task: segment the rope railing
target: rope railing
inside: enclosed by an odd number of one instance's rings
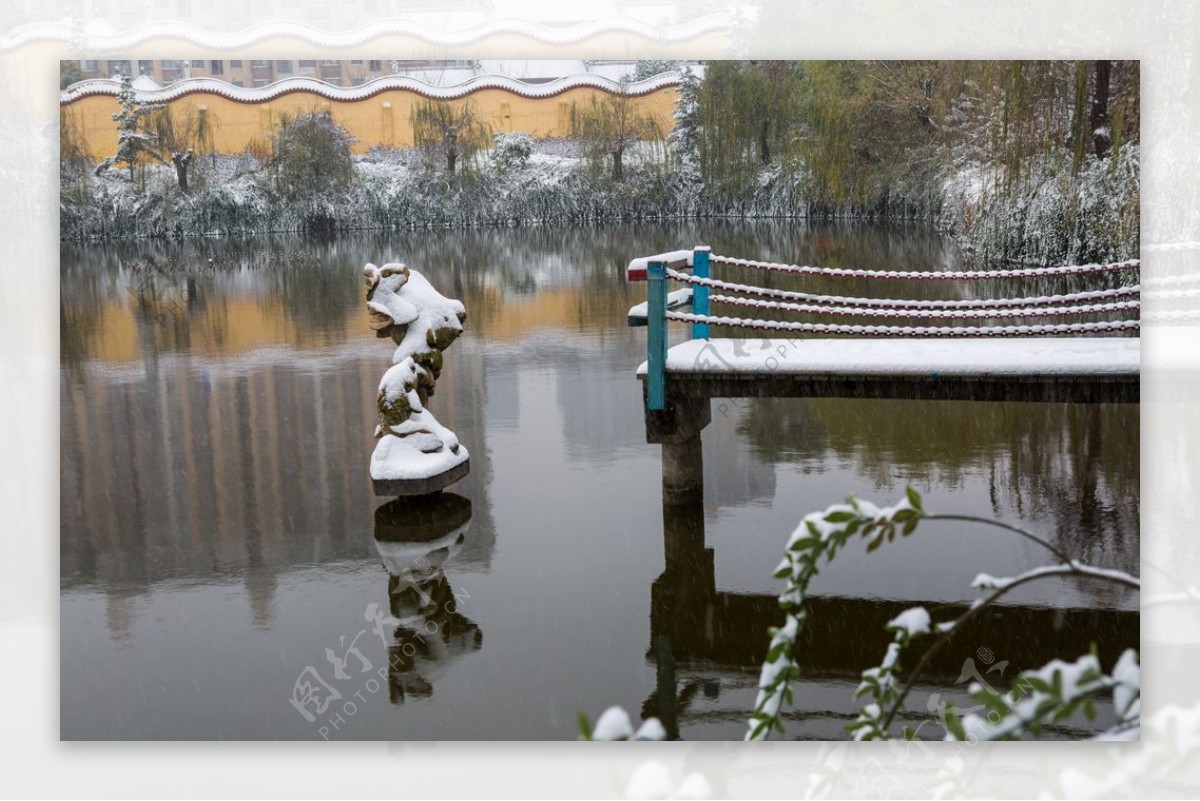
[[[692,339],[708,339],[711,326],[761,331],[832,336],[911,338],[947,338],[1072,336],[1140,331],[1141,284],[1065,293],[993,298],[917,299],[854,297],[775,288],[713,278],[709,272],[713,264],[810,277],[931,281],[969,281],[1091,275],[1140,270],[1140,258],[1110,263],[1020,269],[926,272],[814,267],[713,255],[707,247],[633,260],[626,272],[630,280],[649,280],[646,311],[629,317],[633,325],[644,319],[648,326],[646,407],[650,410],[666,410],[667,321],[690,323]],[[798,321],[722,315],[711,312],[715,304],[761,311],[805,315],[864,318],[885,321],[1005,321],[989,325],[908,325]],[[1154,297],[1184,297],[1200,290],[1188,285],[1193,277],[1181,276],[1152,282],[1161,288]],[[690,287],[691,312],[679,311],[680,304],[668,304],[667,286],[672,280]],[[1111,315],[1132,312],[1136,319],[1123,319],[1010,324],[1019,320]],[[1185,319],[1169,313],[1161,319]]]
[[[996,326],[894,326],[806,323],[717,316],[670,311],[664,314],[667,320],[761,330],[800,333],[814,333],[878,337],[979,337],[1042,336],[1050,334],[1073,334],[1136,330],[1140,328],[1140,322],[1136,320],[1040,325]]]
[[[1023,317],[1055,317],[1109,313],[1140,309],[1140,301],[1125,301],[1107,304],[1091,304],[1071,306],[1011,307],[995,307],[980,309],[946,309],[876,308],[856,306],[838,306],[819,304],[807,304],[746,298],[723,295],[710,295],[710,302],[747,308],[770,309],[800,313],[839,316],[872,317],[896,319],[999,319]]]
[[[1140,269],[1141,261],[1136,259],[1121,262],[1012,270],[961,271],[888,271],[842,268],[831,268],[770,262],[715,255],[710,255],[710,263],[769,271],[824,277],[917,280],[982,280],[1049,277],[1132,270]]]
[[[1165,276],[1147,279],[1143,282],[1147,287],[1170,286],[1176,286],[1182,284],[1191,284],[1200,282],[1200,274],[1183,274],[1179,275]]]
[[[1014,298],[976,299],[903,299],[838,296],[761,287],[716,279],[699,277],[667,268],[666,277],[681,283],[760,297],[820,304],[888,308],[967,309],[979,309],[1018,306],[1024,307],[1065,304],[1134,296],[1140,293],[1140,285],[1071,293]]]

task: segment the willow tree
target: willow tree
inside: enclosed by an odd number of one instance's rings
[[[656,115],[642,110],[637,97],[631,93],[627,84],[623,82],[617,90],[610,92],[597,92],[591,95],[587,102],[572,104],[570,118],[571,135],[579,139],[589,157],[595,162],[611,159],[611,178],[618,182],[624,180],[624,159],[629,148],[641,141],[662,141],[664,133],[663,126]]]
[[[1014,62],[970,62],[957,67],[966,76],[955,102],[957,107],[971,105],[977,118],[987,119],[987,138],[975,144],[981,159],[993,165],[1006,189],[1025,184],[1037,167],[1068,156],[1072,173],[1078,173],[1090,158],[1105,158],[1126,143],[1138,141],[1139,65],[1134,61],[1018,61]],[[954,141],[963,139],[958,131],[951,131]]]
[[[62,200],[70,199],[77,202],[85,199],[87,194],[86,183],[92,164],[79,115],[69,107],[64,107],[60,113],[59,125],[60,147],[60,184]]]
[[[699,92],[696,117],[700,131],[699,146],[702,173],[706,181],[724,188],[739,190],[752,184],[761,168],[790,161],[795,152],[796,133],[800,124],[800,94],[803,72],[799,63],[784,61],[716,61],[706,63],[705,77]]]
[[[491,128],[480,118],[474,103],[469,100],[459,102],[429,99],[413,106],[410,115],[410,122],[413,128],[415,145],[431,160],[444,160],[446,174],[454,176],[460,161],[472,159],[481,150],[487,147],[491,140]]]
[[[190,192],[189,171],[197,153],[215,153],[214,139],[215,122],[206,109],[196,109],[190,106],[183,109],[162,108],[151,116],[149,127],[154,132],[157,158],[164,162],[168,162],[174,167],[179,188],[185,194]]]
[[[803,128],[796,148],[806,167],[806,189],[812,199],[835,205],[875,206],[903,198],[905,202],[926,202],[936,191],[940,170],[941,122],[950,93],[949,62],[921,61],[829,61],[807,63],[800,107]]]

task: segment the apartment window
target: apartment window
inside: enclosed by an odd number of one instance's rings
[[[293,64],[291,60],[281,60],[276,62],[276,68],[278,73],[283,74],[293,74]]]
[[[364,62],[361,60],[351,60],[351,65],[361,66]]]
[[[381,60],[369,60],[368,67],[369,71],[375,72],[379,72],[382,68],[382,64]]]
[[[269,82],[269,80],[265,78],[253,78],[253,87],[261,87],[266,86]]]
[[[154,69],[153,60],[139,60],[138,63],[139,74],[153,75]]]
[[[223,62],[219,60],[212,60],[210,63],[210,73],[215,76],[219,75],[223,75]]]
[[[97,69],[97,60],[80,60],[80,67],[82,72],[95,72]]]
[[[130,60],[116,60],[114,61],[108,61],[110,72],[117,73],[128,76],[132,76],[132,64]]]
[[[251,63],[252,68],[267,68],[271,65],[269,60],[252,60]]]
[[[206,63],[202,60],[191,60],[191,67],[194,69],[203,69]]]
[[[326,59],[328,60],[322,60],[322,66],[339,66],[339,60],[332,60]]]

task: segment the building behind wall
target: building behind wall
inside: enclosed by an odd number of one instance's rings
[[[116,75],[147,76],[160,85],[168,85],[184,79],[209,77],[228,82],[237,87],[264,87],[276,81],[297,77],[313,78],[338,86],[354,86],[388,74],[408,74],[424,72],[447,72],[468,77],[475,71],[478,62],[467,60],[372,60],[294,59],[281,60],[239,59],[207,60],[94,59],[75,61],[83,79],[109,78]]]

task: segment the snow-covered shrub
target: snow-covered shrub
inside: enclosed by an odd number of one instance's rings
[[[1031,167],[1022,180],[1007,186],[1002,171],[972,163],[962,165],[945,183],[939,227],[955,234],[966,252],[981,259],[1049,264],[1104,262],[1136,257],[1139,251],[1140,156],[1137,144],[1127,144],[1103,160],[1089,155],[1078,175],[1072,172],[1067,156],[1045,159]]]
[[[493,164],[499,173],[505,173],[522,169],[526,166],[534,150],[534,139],[526,132],[501,132],[494,135],[491,158]]]
[[[330,112],[313,112],[292,118],[284,116],[274,134],[272,154],[267,163],[276,191],[287,200],[302,200],[311,201],[314,197],[343,189],[351,183],[354,177],[354,165],[350,149],[354,139],[347,130],[336,124]]]

